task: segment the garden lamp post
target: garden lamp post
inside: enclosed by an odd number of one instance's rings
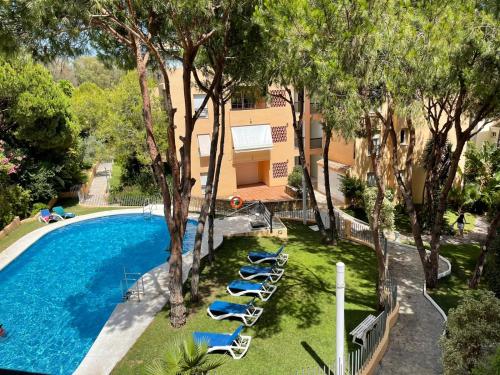
[[[336,369],[335,374],[340,375],[344,375],[344,310],[345,288],[345,264],[339,261],[336,265]]]

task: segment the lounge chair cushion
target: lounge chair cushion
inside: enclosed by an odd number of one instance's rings
[[[240,268],[241,273],[246,274],[252,275],[257,274],[270,274],[274,271],[272,267],[261,267],[248,265]]]
[[[256,290],[254,291],[259,291],[262,287],[263,283],[259,283],[248,281],[238,280],[234,280],[229,284],[228,288],[235,290],[241,290],[245,291],[246,290],[251,291]]]
[[[47,209],[42,209],[40,212],[40,216],[45,217],[43,218],[50,217],[51,215],[51,214],[49,210]]]
[[[234,333],[230,334],[226,334],[203,332],[194,332],[193,335],[194,340],[198,343],[205,342],[207,343],[209,347],[223,347],[232,345],[233,341],[237,339],[243,329],[243,325],[240,325],[235,331]]]
[[[222,347],[231,345],[233,341],[231,334],[220,334],[204,332],[194,332],[193,335],[195,342],[199,343],[206,342],[209,347],[221,346]]]
[[[249,253],[249,257],[258,259],[269,258],[274,258],[279,256],[283,250],[284,248],[283,244],[278,250],[277,252],[273,253],[262,251],[253,251]]]
[[[235,314],[245,314],[247,311],[248,305],[244,305],[240,304],[232,303],[221,301],[214,301],[209,307],[210,310],[216,312]]]
[[[69,212],[65,212],[64,208],[60,206],[55,206],[57,207],[53,207],[52,211],[64,218],[71,218],[75,217],[75,214]]]

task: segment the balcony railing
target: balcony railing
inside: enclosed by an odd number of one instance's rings
[[[310,148],[313,149],[322,148],[322,138],[320,137],[318,138],[310,138]]]

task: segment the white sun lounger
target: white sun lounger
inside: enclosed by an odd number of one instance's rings
[[[231,334],[224,334],[204,332],[194,332],[193,336],[195,343],[206,343],[208,346],[208,353],[215,351],[227,351],[235,359],[239,359],[243,357],[249,348],[251,340],[251,336],[244,336],[239,335],[245,326],[241,325]]]
[[[263,312],[263,308],[254,306],[253,301],[254,303],[255,297],[249,303],[245,304],[239,304],[222,301],[215,301],[207,308],[207,312],[209,316],[216,320],[220,320],[233,317],[238,318],[242,320],[246,326],[253,326],[259,318]]]
[[[248,254],[248,259],[252,264],[257,264],[265,262],[275,262],[278,266],[282,266],[287,263],[288,258],[288,254],[283,253],[285,245],[282,245],[277,252],[273,253],[261,251],[253,251]]]
[[[231,295],[236,296],[252,295],[256,295],[263,301],[267,301],[277,289],[277,286],[270,284],[266,282],[258,283],[250,281],[240,280],[234,280],[227,286],[227,290]]]
[[[275,266],[271,267],[261,267],[253,265],[248,265],[240,268],[239,274],[243,279],[247,280],[251,280],[255,278],[263,277],[269,280],[274,283],[280,280],[284,273],[284,268],[279,268]]]

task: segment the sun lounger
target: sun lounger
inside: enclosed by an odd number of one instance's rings
[[[239,274],[243,279],[248,280],[261,277],[267,278],[274,283],[280,280],[280,279],[284,273],[284,269],[278,267],[274,265],[271,267],[263,267],[251,265],[240,267]]]
[[[226,334],[203,332],[194,332],[193,335],[194,341],[199,344],[204,343],[208,344],[208,353],[215,351],[228,351],[234,359],[239,359],[243,357],[249,348],[251,340],[251,336],[242,336],[240,334],[245,326],[241,325],[231,334]]]
[[[214,301],[207,309],[208,315],[216,320],[220,320],[228,318],[238,318],[242,320],[246,326],[253,326],[259,318],[263,312],[263,308],[257,307],[253,304],[255,298],[246,304],[239,304],[222,301]]]
[[[64,208],[60,206],[55,206],[57,207],[53,207],[52,212],[54,214],[56,214],[60,216],[65,219],[73,218],[77,215],[73,214],[75,213],[65,212]]]
[[[252,295],[256,295],[263,301],[267,301],[272,295],[275,291],[277,287],[276,285],[273,285],[266,282],[258,283],[250,281],[238,280],[234,280],[227,286],[227,290],[231,295],[235,296]]]
[[[288,254],[283,253],[285,245],[282,245],[277,252],[273,253],[267,252],[260,252],[254,251],[249,253],[248,256],[249,261],[254,264],[257,264],[265,262],[275,262],[280,267],[287,263],[288,258]]]
[[[49,210],[47,209],[42,209],[40,212],[39,218],[38,219],[39,221],[47,224],[61,220],[64,220],[60,215],[56,214],[51,214]]]

